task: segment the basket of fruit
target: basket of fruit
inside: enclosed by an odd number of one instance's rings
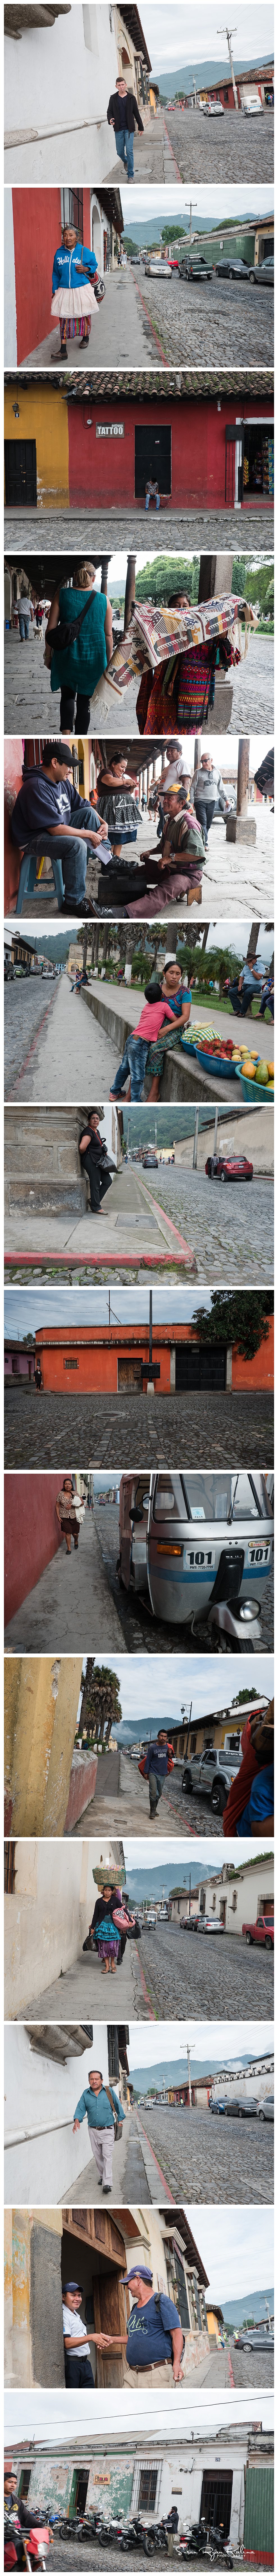
[[[232,1039],[222,1040],[217,1037],[213,1049],[210,1040],[203,1037],[201,1042],[198,1046],[198,1060],[203,1068],[214,1076],[221,1076],[233,1080],[240,1063],[239,1050],[235,1050]]]
[[[257,1059],[256,1063],[253,1058],[245,1054],[243,1061],[235,1068],[240,1080],[242,1093],[245,1100],[253,1101],[258,1103],[262,1102],[267,1098],[274,1098],[274,1063],[265,1059]]]
[[[202,1025],[195,1021],[191,1027],[187,1026],[184,1031],[181,1037],[181,1043],[184,1049],[189,1048],[192,1054],[199,1053],[199,1049],[201,1045],[208,1042],[212,1045],[217,1043],[217,1034],[211,1024],[203,1023]]]

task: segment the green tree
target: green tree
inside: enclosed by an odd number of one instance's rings
[[[182,243],[189,238],[189,234],[184,225],[172,222],[168,220],[162,229],[161,234],[161,241],[165,244],[181,240]]]
[[[262,1342],[267,1340],[269,1332],[269,1318],[274,1310],[274,1297],[272,1291],[240,1291],[212,1291],[212,1304],[210,1313],[201,1306],[196,1309],[193,1320],[198,1326],[199,1339],[204,1343],[216,1344],[220,1341],[230,1345],[234,1343],[246,1360],[252,1359]]]
[[[246,1687],[240,1690],[232,1700],[230,1704],[231,1708],[236,1708],[252,1701],[257,1704],[258,1700],[258,1692],[257,1687],[253,1686],[248,1688]]]
[[[183,588],[192,602],[198,599],[200,556],[194,555],[193,561],[181,555],[164,555],[155,557],[141,572],[136,573],[136,599],[142,601],[150,599],[159,605],[166,605],[169,594]]]
[[[83,1734],[85,1722],[87,1732],[92,1742],[100,1744],[104,1741],[108,1744],[113,1725],[120,1722],[122,1715],[120,1695],[120,1686],[116,1675],[111,1668],[96,1664],[94,1657],[88,1657],[87,1662],[86,1676],[83,1689],[82,1706],[79,1721],[79,1735]]]

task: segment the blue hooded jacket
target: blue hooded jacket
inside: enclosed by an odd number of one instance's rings
[[[89,272],[90,279],[93,280],[97,272],[97,261],[93,252],[83,244],[76,242],[74,249],[70,251],[63,242],[55,251],[52,279],[52,287],[53,293],[61,287],[65,289],[79,287],[86,283],[86,276],[85,272]],[[80,273],[80,263],[82,255],[82,267]],[[79,262],[79,269],[75,264]]]

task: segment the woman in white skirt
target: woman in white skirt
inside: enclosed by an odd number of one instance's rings
[[[82,340],[85,344],[89,341],[92,315],[97,315],[97,306],[94,291],[98,276],[97,263],[94,253],[80,242],[77,229],[68,225],[63,228],[61,245],[56,250],[53,264],[51,313],[60,322],[60,337],[63,359],[67,359],[67,340]],[[60,363],[60,352],[53,353],[53,361]]]

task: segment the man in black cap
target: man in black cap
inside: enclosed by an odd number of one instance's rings
[[[128,2319],[126,2336],[106,2337],[102,2339],[103,2349],[122,2350],[124,2384],[131,2388],[135,2377],[139,2385],[144,2385],[148,2374],[153,2386],[172,2384],[182,2380],[183,2335],[178,2310],[166,2291],[155,2294],[153,2290],[153,2274],[149,2267],[135,2265],[128,2275],[120,2276],[125,2289],[130,2286],[135,2303]]]
[[[85,799],[80,796],[72,780],[73,756],[69,741],[54,740],[44,744],[42,761],[38,767],[24,769],[22,783],[11,816],[12,839],[19,848],[35,854],[37,859],[49,855],[60,859],[65,890],[64,913],[83,918],[94,918],[95,906],[85,896],[87,860],[90,850],[96,851],[105,839],[111,858],[107,821],[100,821],[97,813]]]
[[[81,2387],[89,2385],[95,2387],[89,2348],[91,2342],[97,2342],[93,2331],[88,2337],[86,2327],[79,2314],[82,2302],[82,2289],[75,2281],[69,2281],[64,2286],[62,2294],[63,2300],[63,2325],[66,2387]]]

